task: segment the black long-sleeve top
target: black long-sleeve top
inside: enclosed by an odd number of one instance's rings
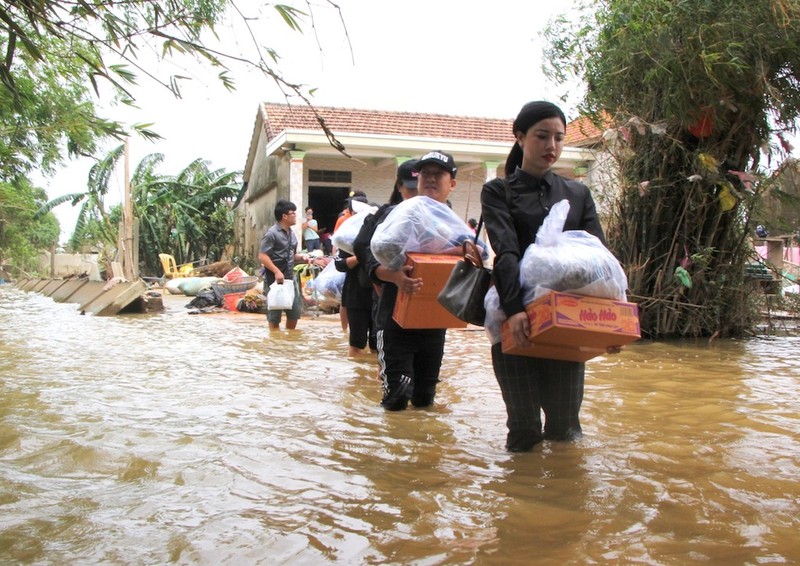
[[[378,225],[383,222],[396,205],[384,204],[374,214],[366,217],[359,233],[356,237],[353,244],[354,255],[358,258],[359,262],[370,278],[380,289],[375,319],[376,327],[379,329],[400,328],[392,317],[395,303],[398,292],[397,286],[392,283],[380,280],[375,273],[379,263],[372,253],[370,245],[372,237]]]
[[[518,169],[504,180],[500,178],[489,181],[483,186],[481,194],[482,213],[490,244],[495,253],[492,275],[498,292],[501,306],[508,318],[524,310],[523,297],[519,279],[519,263],[528,246],[535,241],[536,234],[553,204],[566,198],[571,203],[564,230],[583,230],[596,236],[605,244],[604,234],[598,218],[594,201],[588,188],[582,183],[566,179],[550,171],[540,179]],[[506,194],[506,181],[510,192]]]
[[[345,277],[342,290],[342,305],[348,308],[358,308],[371,309],[372,303],[372,287],[365,288],[361,286],[359,273],[362,269],[361,263],[357,264],[353,267],[349,267],[346,259],[354,255],[339,249],[334,257],[335,268],[340,272],[345,273]]]

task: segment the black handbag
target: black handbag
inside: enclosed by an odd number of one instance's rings
[[[484,326],[486,312],[484,305],[484,298],[491,285],[491,275],[490,270],[484,267],[480,252],[474,241],[467,239],[462,244],[465,258],[456,263],[444,287],[437,297],[439,303],[448,311],[459,319],[468,323],[479,326]],[[482,223],[482,217],[478,229]]]

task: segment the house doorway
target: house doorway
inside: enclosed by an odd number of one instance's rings
[[[350,191],[350,187],[319,187],[309,186],[308,193],[308,204],[314,211],[314,217],[317,221],[320,232],[324,229],[331,234],[339,215],[345,207]]]

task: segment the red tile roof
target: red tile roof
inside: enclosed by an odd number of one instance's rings
[[[355,133],[381,135],[392,135],[506,142],[511,143],[513,139],[511,128],[512,120],[507,120],[471,117],[370,110],[316,106],[316,110],[333,133]],[[265,114],[264,126],[269,140],[285,129],[319,130],[320,126],[312,109],[307,106],[266,103],[263,106]]]
[[[566,146],[584,146],[588,145],[599,140],[602,135],[603,131],[594,124],[588,116],[581,116],[569,123],[566,130],[565,143]]]
[[[415,137],[424,137],[509,143],[513,142],[512,126],[513,120],[458,116],[315,106],[316,110],[333,133],[355,133],[379,135],[395,135]],[[319,130],[320,126],[313,110],[308,106],[271,103],[264,103],[264,128],[269,140],[285,130]],[[601,134],[600,130],[587,128],[582,118],[567,125],[567,146]],[[586,124],[591,125],[586,119]]]

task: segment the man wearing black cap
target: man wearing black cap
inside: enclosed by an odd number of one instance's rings
[[[369,243],[376,226],[382,222],[395,206],[390,204],[375,219],[370,228],[363,227],[354,246],[357,255],[363,254],[366,271],[380,290],[380,295],[376,308],[376,323],[383,394],[381,404],[386,410],[397,411],[407,409],[409,399],[414,407],[426,407],[432,404],[435,396],[444,349],[446,329],[402,329],[392,317],[398,292],[414,293],[420,289],[423,283],[422,279],[409,277],[410,267],[405,266],[399,270],[390,269],[377,261],[369,248]],[[433,151],[423,155],[417,162],[401,164],[394,192],[406,191],[402,194],[403,200],[409,197],[406,183],[415,184],[418,194],[445,203],[456,184],[455,177],[457,169],[452,156],[442,151]]]

